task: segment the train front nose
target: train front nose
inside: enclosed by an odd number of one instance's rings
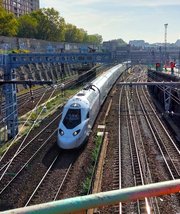
[[[58,144],[60,148],[65,149],[72,149],[78,147],[78,141],[79,143],[78,136],[69,135],[69,134],[67,135],[65,134],[62,136],[59,135],[58,140]]]
[[[80,143],[81,129],[81,120],[82,122],[81,115],[81,108],[80,104],[76,103],[74,103],[69,106],[72,108],[69,108],[65,109],[65,113],[66,112],[64,117],[62,117],[62,120],[59,126],[58,135],[58,145],[60,148],[67,149],[71,149],[76,148],[78,147]]]

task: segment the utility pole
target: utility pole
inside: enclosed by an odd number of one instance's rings
[[[165,30],[164,41],[165,43],[164,42],[165,48],[165,65],[166,67],[167,59],[167,31],[168,23],[164,24]]]
[[[180,64],[180,49],[179,47],[179,52],[178,61],[178,65]],[[178,74],[180,78],[180,67],[178,66]]]

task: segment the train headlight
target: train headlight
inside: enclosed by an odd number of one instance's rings
[[[61,129],[59,129],[59,133],[62,137],[64,135],[64,131]]]
[[[73,133],[73,136],[79,135],[78,134],[80,131],[80,129],[76,131]]]

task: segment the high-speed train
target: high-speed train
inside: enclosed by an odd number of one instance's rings
[[[64,107],[61,120],[59,124],[58,130],[58,134],[57,143],[60,148],[65,149],[72,149],[80,147],[84,143],[86,139],[89,135],[95,120],[98,114],[99,110],[112,86],[118,78],[127,68],[130,64],[129,61],[122,64],[117,65],[105,72],[100,76],[93,81],[69,100]]]

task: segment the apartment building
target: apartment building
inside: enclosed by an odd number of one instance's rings
[[[39,0],[3,0],[3,6],[8,12],[12,12],[13,13],[18,17],[24,14],[30,13],[35,10],[39,9]]]

